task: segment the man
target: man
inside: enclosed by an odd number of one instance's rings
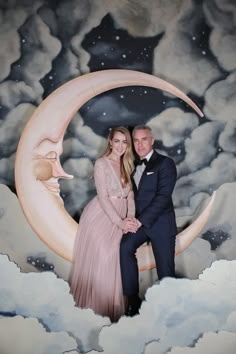
[[[156,264],[158,277],[160,281],[163,277],[175,277],[175,266],[174,262],[175,252],[175,241],[177,230],[174,209],[172,199],[172,194],[176,181],[176,167],[172,159],[156,152],[153,148],[154,140],[151,129],[147,126],[136,126],[132,132],[134,147],[136,152],[140,159],[132,177],[135,198],[137,231],[136,233],[129,232],[124,234],[121,242],[120,253],[121,272],[124,295],[128,297],[128,305],[126,315],[132,316],[138,313],[141,303],[139,296],[139,278],[137,260],[135,255],[137,248],[147,241],[151,242]]]

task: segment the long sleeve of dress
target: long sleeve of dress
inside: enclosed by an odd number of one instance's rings
[[[127,215],[129,217],[134,217],[135,215],[135,209],[134,194],[132,189],[130,189],[130,190],[127,197],[127,204],[128,208]]]
[[[107,171],[102,162],[100,159],[95,162],[94,173],[95,184],[97,193],[97,197],[102,208],[107,215],[113,223],[122,228],[122,224],[123,220],[121,218],[118,214],[109,197],[108,190],[106,182],[106,171]]]

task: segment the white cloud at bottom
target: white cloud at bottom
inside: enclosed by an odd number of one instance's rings
[[[95,315],[90,309],[82,309],[74,307],[73,299],[69,292],[69,288],[67,283],[50,272],[38,273],[21,273],[18,267],[5,256],[1,255],[0,260],[0,310],[2,315],[6,315],[5,319],[11,314],[37,319],[49,332],[67,332],[70,337],[76,339],[78,348],[70,348],[72,353],[78,350],[92,354],[102,350],[104,354],[141,354],[146,350],[145,354],[163,354],[172,348],[192,346],[204,333],[221,331],[236,332],[236,283],[235,279],[236,261],[229,261],[223,260],[214,262],[210,268],[204,270],[197,280],[166,278],[158,284],[153,286],[148,290],[139,315],[132,318],[122,317],[118,323],[111,325],[108,319]],[[155,351],[151,353],[150,342],[155,343]],[[72,342],[65,334],[66,342],[73,346]],[[59,344],[64,334],[60,334]],[[32,336],[28,336],[29,341],[32,341]]]
[[[100,335],[100,344],[103,349],[103,354],[116,354],[120,353],[129,354],[139,354],[144,353],[145,346],[147,346],[145,354],[164,354],[171,348],[179,346],[183,347],[192,346],[205,332],[228,331],[235,331],[236,327],[236,316],[232,316],[236,311],[236,304],[235,300],[236,292],[236,283],[235,279],[236,261],[228,261],[222,260],[213,263],[212,267],[207,269],[201,274],[197,280],[179,279],[175,279],[167,278],[161,281],[159,285],[155,285],[147,291],[146,298],[142,305],[139,315],[132,318],[122,318],[118,324],[103,328]],[[154,351],[148,351],[148,343],[156,341]]]
[[[231,333],[223,331],[218,332],[220,333],[208,333],[204,334],[202,338],[200,338],[193,348],[174,348],[166,354],[205,354],[203,353],[212,354],[220,354],[224,353],[231,354],[235,354],[236,342],[236,333]],[[151,352],[147,352],[144,354],[151,354]]]
[[[31,317],[36,318],[40,321],[49,332],[58,332],[65,331],[78,342],[79,350],[87,352],[92,349],[99,349],[98,340],[98,334],[103,326],[110,324],[110,320],[106,317],[95,315],[93,311],[89,309],[81,309],[74,306],[74,301],[72,296],[69,292],[69,284],[62,279],[58,279],[52,272],[34,273],[22,273],[13,262],[10,262],[7,256],[0,255],[0,313],[7,316],[12,315],[19,315],[27,318]],[[29,341],[33,340],[29,335]]]
[[[0,318],[0,352],[6,354],[18,353],[19,354],[31,354],[36,352],[38,354],[62,354],[76,348],[77,344],[74,338],[70,337],[68,333],[64,332],[52,333],[54,332],[47,332],[45,328],[39,323],[39,321],[33,318],[25,318],[21,316],[12,317]]]

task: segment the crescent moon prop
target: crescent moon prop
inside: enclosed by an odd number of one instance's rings
[[[146,86],[160,89],[180,98],[193,108],[201,117],[203,114],[193,101],[181,91],[169,83],[155,76],[131,70],[115,69],[117,70],[106,70],[87,74],[72,80],[58,88],[44,100],[34,112],[24,129],[19,142],[16,154],[15,171],[15,179],[17,192],[20,204],[29,223],[40,239],[59,255],[72,262],[73,254],[73,247],[78,225],[66,211],[61,197],[58,180],[62,178],[70,179],[74,177],[65,172],[60,163],[60,156],[63,150],[62,144],[66,129],[73,116],[85,102],[99,94],[115,88],[127,86]],[[201,217],[178,236],[178,240],[176,248],[177,252],[182,252],[197,236],[207,218]],[[145,266],[140,266],[140,270],[154,267],[150,260]]]

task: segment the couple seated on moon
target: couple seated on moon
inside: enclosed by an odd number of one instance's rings
[[[159,280],[167,276],[174,276],[174,256],[182,251],[196,238],[206,221],[210,206],[206,208],[193,224],[177,236],[174,209],[171,197],[176,180],[176,168],[173,160],[156,152],[153,148],[154,139],[150,127],[140,126],[133,129],[133,138],[135,150],[139,158],[138,164],[134,170],[131,139],[129,131],[123,127],[112,128],[107,141],[107,147],[104,155],[95,162],[94,176],[97,194],[84,209],[76,235],[73,235],[73,255],[70,249],[65,258],[72,260],[72,270],[69,281],[72,294],[77,305],[83,308],[92,308],[96,314],[110,317],[111,321],[116,321],[123,315],[133,316],[138,314],[141,303],[139,296],[138,271],[156,268]],[[32,168],[36,180],[44,186],[48,192],[63,204],[60,194],[59,179],[70,179],[74,177],[64,172],[59,159],[63,151],[61,138],[57,142],[47,138],[42,140],[35,149]],[[144,158],[148,158],[144,165]]]

